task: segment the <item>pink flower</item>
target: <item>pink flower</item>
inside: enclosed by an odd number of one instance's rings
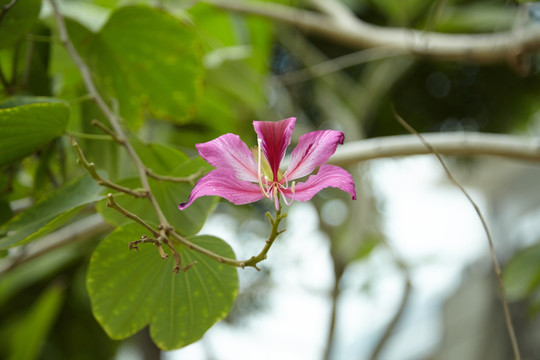
[[[253,125],[258,138],[258,146],[252,152],[237,134],[226,134],[206,143],[196,145],[199,154],[215,168],[197,182],[187,202],[179,205],[179,209],[183,210],[192,204],[194,200],[202,196],[219,196],[237,205],[245,204],[257,201],[265,197],[274,201],[277,211],[280,207],[280,196],[288,206],[294,201],[308,201],[317,193],[327,187],[335,187],[347,192],[356,200],[356,194],[353,178],[348,172],[339,167],[325,164],[336,149],[338,144],[342,144],[345,136],[341,131],[327,130],[310,132],[301,136],[298,144],[291,154],[291,161],[287,170],[283,173],[278,169],[291,140],[296,118],[289,118],[277,122],[263,121],[254,121]],[[304,182],[296,182],[296,180],[312,173],[319,166],[319,171]]]

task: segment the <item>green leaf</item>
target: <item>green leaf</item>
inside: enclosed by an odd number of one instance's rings
[[[273,24],[266,19],[254,17],[239,17],[221,10],[208,4],[198,3],[188,10],[191,15],[201,37],[209,51],[205,57],[205,62],[208,67],[216,67],[225,62],[232,61],[244,60],[246,65],[260,73],[266,74],[269,70],[270,58],[273,46]]]
[[[4,109],[26,105],[42,103],[52,103],[65,105],[66,103],[62,100],[57,98],[41,96],[16,95],[6,99],[0,103],[0,109]]]
[[[88,251],[88,247],[78,242],[76,242],[58,248],[24,263],[19,265],[8,272],[2,275],[2,281],[0,281],[0,307],[4,306],[4,304],[20,291],[25,288],[51,277],[62,269],[71,264],[77,259],[80,259],[82,253]]]
[[[130,224],[116,230],[103,240],[92,255],[87,276],[87,286],[94,315],[109,336],[114,339],[124,339],[134,334],[149,324],[152,339],[161,349],[168,350],[179,348],[199,340],[212,325],[225,317],[230,310],[238,291],[237,269],[176,244],[184,265],[198,261],[190,270],[177,274],[173,273],[174,259],[171,255],[167,260],[161,259],[154,245],[147,244],[139,245],[139,251],[129,251],[127,243],[139,239],[146,230],[137,224]],[[235,257],[232,249],[223,240],[210,236],[198,236],[190,240],[225,257]]]
[[[199,232],[203,225],[208,215],[214,208],[217,203],[218,197],[206,197],[199,199],[187,209],[182,211],[178,210],[178,204],[184,202],[188,199],[194,185],[182,183],[173,183],[162,181],[157,181],[150,178],[150,185],[155,196],[170,224],[181,234],[185,236],[193,235]]]
[[[12,217],[13,215],[9,202],[3,199],[0,199],[0,225],[4,223]],[[1,186],[0,189],[2,188]]]
[[[59,312],[64,298],[64,291],[59,285],[52,285],[43,292],[36,300],[30,309],[20,320],[16,322],[14,328],[10,334],[10,353],[9,360],[26,360],[37,359],[42,346],[50,329],[57,318]]]
[[[48,102],[44,103],[34,103],[10,108],[0,109],[0,167],[8,165],[21,158],[27,156],[63,133],[67,124],[69,113],[68,106],[63,103],[55,102]]]
[[[168,181],[160,181],[149,178],[150,185],[156,199],[168,221],[181,235],[188,236],[198,233],[202,227],[208,215],[214,208],[217,203],[217,198],[209,197],[201,198],[186,210],[178,211],[178,204],[187,200],[192,190],[194,185],[189,183],[176,183]],[[169,146],[155,144],[145,145],[135,139],[131,142],[144,164],[158,174],[163,175],[182,177],[188,176],[202,169],[207,170],[209,166],[201,157],[190,159],[184,153]],[[125,194],[115,195],[115,199],[119,205],[134,213],[151,224],[157,226],[158,220],[147,200],[143,199],[137,199]],[[119,226],[132,222],[115,211],[106,207],[104,202],[100,202],[97,208],[107,221],[115,226]],[[132,188],[141,187],[139,179],[134,178],[118,182],[119,184]]]
[[[84,205],[100,200],[104,197],[99,195],[102,190],[100,186],[89,176],[85,175],[76,179],[52,192],[42,199],[32,207],[14,217],[0,228],[0,232],[7,236],[0,238],[0,250],[30,242],[58,228],[76,214]]]
[[[160,144],[151,144],[145,145],[134,137],[131,142],[137,153],[145,165],[156,173],[162,175],[168,175],[176,169],[182,167],[182,164],[189,159],[188,156],[181,151],[169,146]]]
[[[117,103],[121,115],[133,127],[139,126],[147,114],[159,119],[163,119],[178,123],[185,123],[194,113],[201,93],[203,70],[199,39],[193,27],[187,25],[166,12],[144,6],[130,6],[119,9],[113,13],[108,21],[94,39],[88,51],[88,64],[92,68],[99,88]]]
[[[41,6],[41,0],[22,0],[15,3],[15,4],[4,16],[0,24],[0,48],[14,43],[29,31],[38,18]],[[0,8],[11,2],[11,0],[0,0]]]
[[[504,276],[503,278],[505,287],[509,300],[520,300],[527,297],[540,288],[540,244],[537,244],[519,252],[510,260],[504,270]]]

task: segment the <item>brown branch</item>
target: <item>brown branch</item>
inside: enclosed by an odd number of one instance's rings
[[[404,282],[404,287],[403,294],[397,309],[382,335],[379,339],[369,358],[371,360],[376,360],[386,345],[397,325],[404,313],[412,291],[412,286],[410,272],[407,265],[396,253],[387,241],[383,241],[388,248],[395,262],[402,274]]]
[[[110,136],[111,136],[114,141],[123,146],[125,146],[125,144],[126,140],[122,138],[119,138],[117,134],[109,129],[107,126],[96,119],[93,119],[91,123],[93,126],[97,127],[105,133]]]
[[[94,83],[89,69],[75,48],[68,35],[63,16],[59,11],[55,0],[49,0],[51,4],[57,23],[59,36],[61,41],[77,66],[82,76],[85,85],[89,93],[108,120],[116,135],[120,139],[126,139],[123,145],[134,162],[137,168],[142,185],[147,193],[147,196],[160,222],[163,226],[168,227],[168,222],[163,212],[153,194],[148,181],[148,177],[146,173],[146,168],[128,139],[120,123],[120,119],[110,108],[101,96]]]
[[[4,5],[0,8],[0,24],[3,19],[3,18],[12,7],[15,6],[18,1],[19,0],[11,0],[10,2]]]
[[[181,258],[178,252],[175,247],[171,244],[171,242],[168,238],[164,238],[163,241],[170,249],[172,252],[175,259],[175,266],[173,269],[173,271],[178,274],[180,270],[184,271],[184,272],[188,270],[192,267],[197,264],[197,260],[187,266],[183,267],[181,263]]]
[[[413,128],[401,117],[394,111],[394,115],[400,124],[412,134],[418,137],[422,143],[430,152],[434,154],[443,168],[448,178],[465,196],[471,204],[476,212],[481,222],[488,241],[489,249],[490,254],[499,289],[506,325],[509,335],[514,355],[514,360],[520,360],[521,358],[517,341],[510,313],[507,299],[502,278],[502,271],[496,256],[493,241],[486,221],[479,207],[468,192],[454,177],[441,156],[429,142]]]
[[[286,73],[280,74],[276,76],[283,84],[288,85],[294,84],[310,80],[314,78],[337,72],[350,67],[377,60],[386,59],[403,55],[403,53],[387,47],[382,47],[378,48],[372,48],[354,52],[313,65],[297,70]]]
[[[403,28],[394,28],[372,25],[357,18],[353,19],[349,16],[346,21],[336,21],[336,17],[279,4],[267,2],[256,2],[241,0],[202,0],[204,2],[225,10],[264,17],[279,22],[291,25],[305,32],[323,37],[332,41],[352,48],[359,49],[384,46],[406,54],[440,60],[463,61],[482,63],[491,63],[515,61],[520,55],[540,49],[540,27],[530,27],[518,32],[510,30],[493,33],[477,34],[451,34],[432,32]],[[336,8],[337,0],[332,8],[326,3],[326,13],[332,11],[336,14],[341,11]],[[322,1],[317,1],[321,7]]]
[[[94,164],[87,161],[82,150],[72,136],[70,140],[72,145],[76,151],[77,155],[77,163],[78,163],[87,170],[90,175],[94,178],[99,185],[104,186],[117,191],[125,193],[132,196],[136,198],[144,198],[148,197],[147,191],[139,191],[119,185],[101,177],[97,171]]]
[[[527,161],[540,161],[540,140],[533,138],[520,136],[492,134],[472,132],[453,132],[451,133],[431,133],[422,135],[438,153],[446,155],[469,156],[477,156],[481,155],[502,157],[511,159]],[[416,135],[400,135],[367,139],[354,142],[346,143],[338,148],[336,152],[329,162],[341,166],[351,165],[362,161],[392,157],[429,154],[433,153],[423,144],[418,142]],[[285,159],[285,163],[291,159]]]
[[[260,271],[260,268],[256,265],[267,258],[267,254],[272,245],[277,237],[286,230],[279,230],[280,221],[286,217],[286,214],[282,214],[278,211],[275,219],[268,213],[266,214],[272,226],[271,233],[266,241],[265,245],[259,254],[248,259],[244,260],[238,260],[224,257],[200,246],[191,242],[187,239],[177,233],[173,230],[170,234],[176,240],[190,249],[197,251],[222,263],[242,268],[248,267],[252,267]]]
[[[114,199],[113,194],[109,193],[107,196],[108,200],[106,206],[114,209],[119,212],[126,217],[138,223],[149,230],[153,235],[155,237],[159,237],[160,233],[138,216],[130,212],[119,205],[118,205]]]

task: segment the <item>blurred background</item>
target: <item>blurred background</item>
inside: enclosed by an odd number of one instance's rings
[[[0,261],[0,348],[9,349],[13,333],[22,345],[29,329],[41,329],[35,340],[36,358],[45,359],[352,359],[508,359],[513,357],[485,232],[473,207],[447,177],[433,154],[344,162],[354,177],[359,198],[355,201],[338,190],[326,189],[309,202],[292,204],[283,227],[288,230],[278,238],[260,272],[239,269],[240,289],[232,312],[194,344],[175,351],[160,352],[150,340],[146,330],[124,341],[110,340],[93,318],[84,283],[90,254],[110,228],[91,205],[66,225],[81,228],[84,221],[91,222],[70,246],[50,247],[63,228],[29,245],[37,250],[9,250]],[[228,1],[216,1],[142,1],[74,0],[60,2],[72,39],[89,61],[101,61],[85,44],[92,33],[99,33],[111,14],[121,7],[141,3],[162,9],[196,29],[201,67],[193,102],[174,117],[175,107],[160,98],[175,98],[174,87],[185,88],[179,76],[169,85],[166,72],[147,73],[163,83],[125,82],[117,90],[117,108],[140,119],[132,129],[143,141],[170,145],[195,157],[195,143],[208,141],[226,132],[238,133],[249,146],[257,144],[251,121],[298,117],[292,145],[305,132],[321,129],[336,129],[345,132],[345,144],[375,138],[409,134],[394,118],[393,108],[419,132],[441,134],[475,132],[513,135],[517,139],[535,139],[540,131],[540,64],[535,52],[520,54],[519,60],[480,62],[467,58],[449,60],[396,51],[393,47],[352,46],[294,26],[305,10],[322,13],[325,1]],[[444,157],[455,177],[470,191],[488,222],[503,270],[512,317],[523,359],[540,359],[540,244],[540,168],[536,161],[474,155]],[[356,18],[375,26],[454,34],[509,32],[523,34],[538,30],[540,6],[533,2],[464,0],[326,0]],[[90,125],[91,119],[102,118],[94,104],[84,100],[85,91],[79,74],[58,40],[49,3],[40,1],[34,26],[16,44],[0,47],[0,66],[26,82],[3,82],[2,103],[21,95],[57,97],[68,100],[72,107],[67,134],[101,133]],[[80,173],[65,135],[16,165],[3,168],[0,218],[5,221],[74,175]],[[247,258],[260,251],[270,227],[263,213],[273,208],[269,201],[238,207],[221,200],[200,232],[219,236],[232,246],[238,258]],[[133,172],[113,144],[82,136],[80,140],[90,160],[117,180]],[[52,283],[62,288],[60,299],[41,313],[34,300]],[[130,106],[121,91],[149,92],[137,101],[146,105],[146,112]],[[293,18],[288,22],[251,14],[264,14],[272,8]],[[26,58],[33,66],[12,69]],[[39,256],[18,256],[25,251]],[[10,355],[0,349],[0,357]],[[142,51],[133,57],[149,55]]]

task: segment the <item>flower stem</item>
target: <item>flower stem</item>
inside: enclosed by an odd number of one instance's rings
[[[224,257],[217,254],[192,242],[173,231],[171,233],[172,237],[190,249],[194,250],[225,264],[242,268],[248,267],[252,267],[260,271],[260,268],[256,265],[267,258],[267,254],[272,245],[277,237],[286,230],[279,230],[280,221],[285,218],[287,214],[281,214],[281,210],[277,210],[275,219],[272,217],[270,213],[265,213],[270,222],[272,227],[271,232],[264,247],[259,254],[252,257],[246,260],[238,260]]]

